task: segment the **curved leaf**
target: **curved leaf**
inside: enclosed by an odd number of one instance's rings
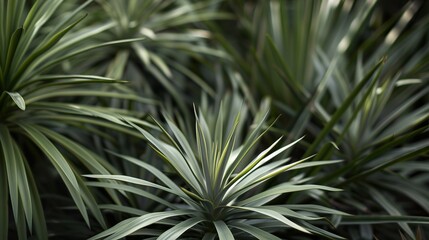
[[[26,109],[26,105],[23,97],[17,92],[7,92],[6,90],[6,92],[12,99],[19,108],[24,111]]]

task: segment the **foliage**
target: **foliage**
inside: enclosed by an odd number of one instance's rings
[[[90,225],[89,210],[101,225],[105,225],[103,217],[91,192],[84,183],[79,173],[82,167],[95,173],[110,173],[116,171],[111,165],[82,144],[89,134],[101,134],[91,124],[118,129],[125,128],[112,122],[121,123],[115,116],[120,112],[116,110],[90,106],[74,101],[69,101],[71,97],[97,96],[110,98],[114,97],[129,98],[125,96],[119,96],[113,92],[109,93],[91,89],[91,85],[119,83],[124,81],[92,75],[77,75],[65,74],[55,67],[60,62],[83,51],[84,49],[75,49],[75,45],[100,32],[98,28],[83,28],[69,34],[68,33],[86,17],[79,11],[91,2],[89,1],[63,17],[55,15],[55,11],[61,6],[62,2],[57,0],[48,2],[38,1],[28,10],[24,1],[1,1],[1,29],[0,44],[2,50],[0,70],[0,111],[1,115],[0,126],[1,150],[0,159],[1,173],[2,211],[0,232],[3,240],[8,238],[8,212],[10,203],[17,234],[21,240],[27,237],[27,230],[41,239],[46,239],[48,235],[45,223],[45,218],[38,188],[45,188],[36,185],[35,179],[49,169],[47,159],[55,169],[52,179],[61,180],[73,199],[85,222]],[[43,172],[31,170],[39,166]],[[98,44],[85,49],[101,47]]]
[[[428,154],[429,88],[427,84],[429,75],[429,5],[426,1],[346,0],[274,0],[260,1],[178,0],[88,0],[14,1],[0,0],[0,239],[35,239],[118,238],[135,235],[148,237],[213,239],[252,238],[318,239],[322,238],[371,239],[421,239],[429,235]]]
[[[344,210],[358,214],[371,214],[383,212],[392,215],[416,214],[416,204],[426,212],[427,198],[422,195],[427,187],[425,180],[415,181],[413,175],[401,171],[410,161],[422,163],[427,152],[428,104],[423,98],[427,95],[427,74],[428,44],[424,41],[428,33],[426,16],[416,20],[411,17],[417,13],[421,4],[413,1],[407,4],[386,22],[374,22],[375,18],[382,17],[377,1],[267,1],[255,3],[250,14],[240,11],[241,21],[251,37],[254,51],[245,58],[238,52],[231,48],[223,37],[219,37],[225,48],[234,56],[244,78],[252,79],[255,87],[249,96],[273,96],[276,110],[288,116],[276,126],[288,135],[287,144],[295,137],[307,133],[314,137],[308,144],[302,158],[317,153],[316,159],[344,159],[341,167],[321,168],[313,171],[315,182],[342,187],[345,191],[331,195],[329,200]],[[404,223],[400,223],[401,228],[408,236],[415,237],[410,227]],[[411,172],[418,175],[422,172],[414,168]],[[364,233],[372,238],[371,233]],[[413,191],[408,187],[413,185]],[[401,200],[401,204],[394,203]]]
[[[305,184],[308,180],[303,176],[259,190],[260,185],[287,171],[335,163],[335,161],[316,161],[305,163],[308,158],[291,162],[291,157],[273,161],[279,154],[295,145],[298,141],[273,151],[280,139],[257,155],[249,156],[249,152],[266,131],[259,133],[264,124],[267,113],[260,112],[264,115],[261,122],[255,122],[253,130],[240,143],[238,126],[243,124],[240,111],[235,115],[222,107],[214,113],[209,114],[211,121],[207,120],[201,110],[197,116],[194,144],[190,144],[185,136],[170,119],[166,119],[170,131],[159,125],[169,141],[165,141],[134,125],[147,139],[161,158],[171,167],[169,174],[174,173],[179,179],[175,180],[159,170],[137,159],[125,156],[120,157],[146,170],[156,177],[157,181],[153,182],[122,175],[87,175],[87,177],[120,181],[129,184],[90,182],[90,186],[110,188],[133,193],[153,200],[166,207],[159,212],[150,212],[125,220],[90,239],[119,239],[131,234],[156,237],[160,239],[175,239],[182,237],[200,239],[231,239],[251,236],[264,239],[278,239],[273,233],[288,228],[303,232],[324,235],[331,237],[340,238],[314,226],[306,221],[323,219],[318,213],[343,215],[340,212],[316,205],[278,205],[266,204],[282,194],[320,190],[337,191],[337,189],[311,184]],[[173,201],[165,201],[172,197],[158,198],[159,193],[154,194],[145,190],[146,186],[174,195]],[[237,109],[237,102],[226,103],[234,106],[233,110]],[[184,183],[177,186],[176,182]],[[164,225],[158,227],[152,225]]]
[[[209,1],[195,2],[188,1],[130,0],[126,1],[98,0],[99,5],[92,8],[93,22],[105,22],[114,26],[98,35],[96,40],[100,42],[130,40],[116,46],[94,52],[88,60],[83,63],[87,68],[111,78],[122,79],[129,79],[132,87],[114,85],[126,94],[135,94],[148,96],[166,101],[174,101],[175,106],[179,107],[182,111],[199,96],[201,90],[212,96],[216,95],[212,85],[199,76],[199,66],[203,66],[210,59],[226,58],[227,54],[210,47],[209,42],[212,34],[202,27],[202,22],[211,20],[228,18],[227,14],[221,12],[213,11],[212,7],[213,3]],[[188,64],[192,62],[200,62],[197,64]],[[131,41],[138,38],[142,41]],[[188,98],[184,98],[187,94],[191,94]]]

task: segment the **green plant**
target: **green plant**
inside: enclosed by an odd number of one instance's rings
[[[212,85],[203,79],[198,72],[202,65],[208,65],[209,58],[215,60],[226,58],[226,53],[210,47],[211,33],[205,29],[203,23],[210,20],[228,18],[227,14],[213,10],[211,2],[172,1],[146,0],[148,1],[134,0],[119,1],[111,0],[99,0],[96,5],[91,8],[93,22],[106,22],[114,26],[93,39],[100,42],[130,39],[140,39],[144,41],[135,41],[94,52],[82,65],[91,70],[115,79],[129,79],[131,87],[113,85],[125,94],[136,94],[172,102],[183,111],[199,96],[201,91],[213,96],[217,95]],[[141,107],[132,106],[136,109],[141,109]],[[196,61],[200,64],[192,64]]]
[[[260,1],[178,0],[52,0],[48,1],[0,0],[0,239],[33,239],[140,238],[229,239],[233,238],[288,239],[422,239],[428,235],[429,214],[428,122],[429,32],[428,1],[351,0],[272,0]],[[87,183],[82,175],[95,180]],[[192,104],[199,106],[199,111],[193,110]]]
[[[86,175],[92,178],[114,180],[122,183],[92,182],[88,185],[128,192],[150,199],[166,207],[159,212],[143,212],[138,209],[133,210],[116,206],[115,209],[133,213],[141,216],[131,217],[90,239],[119,239],[131,234],[151,236],[161,239],[175,239],[182,237],[197,239],[229,239],[253,236],[262,239],[279,239],[274,234],[292,230],[296,230],[310,234],[318,234],[334,238],[341,238],[313,225],[311,221],[323,219],[324,214],[344,214],[338,211],[321,206],[304,204],[289,205],[285,204],[268,204],[280,195],[295,192],[312,192],[317,195],[323,194],[315,190],[337,191],[338,189],[312,184],[305,184],[308,180],[302,176],[274,186],[260,186],[284,172],[295,171],[311,167],[335,163],[337,161],[314,161],[306,164],[307,159],[295,160],[288,158],[275,160],[276,156],[294,145],[298,141],[274,151],[272,151],[281,139],[257,154],[248,154],[267,130],[262,131],[267,112],[260,112],[253,129],[240,143],[238,128],[243,123],[238,102],[229,102],[233,107],[222,108],[206,116],[201,111],[196,115],[195,139],[188,141],[191,136],[183,134],[172,121],[167,118],[168,130],[158,124],[167,138],[166,142],[135,125],[131,124],[142,133],[158,154],[170,167],[163,172],[140,160],[130,157],[118,155],[123,159],[144,169],[157,179],[153,183],[142,179],[120,175]],[[162,198],[158,197],[159,192],[165,192],[173,196]],[[153,188],[158,190],[157,194],[149,192],[146,188]],[[235,116],[231,113],[240,112]]]
[[[341,205],[351,205],[360,214],[371,214],[385,212],[393,216],[418,214],[413,209],[420,208],[425,212],[429,211],[424,181],[415,181],[415,177],[408,171],[418,174],[418,170],[412,167],[413,162],[421,162],[429,150],[429,146],[424,137],[428,128],[424,123],[429,117],[427,105],[419,106],[413,105],[429,91],[428,87],[423,87],[418,83],[407,85],[408,80],[390,79],[384,76],[384,83],[376,75],[368,85],[361,90],[360,95],[355,97],[354,101],[341,116],[335,125],[329,126],[333,121],[334,117],[327,124],[331,138],[338,149],[330,145],[325,145],[316,158],[340,158],[345,160],[341,166],[334,170],[324,173],[317,183],[330,184],[348,189],[347,193],[336,196],[332,196],[332,200]],[[397,221],[408,236],[414,237],[412,230],[406,223]],[[408,204],[395,204],[399,202],[407,202]],[[311,145],[309,151],[315,147]],[[364,192],[358,189],[367,189]]]
[[[285,114],[274,127],[275,131],[289,136],[283,144],[289,144],[296,137],[306,133],[308,142],[303,144],[304,154],[298,152],[300,158],[315,154],[314,160],[327,159],[345,159],[339,165],[315,169],[310,173],[315,183],[338,186],[346,191],[330,194],[328,202],[350,213],[372,216],[371,222],[360,221],[370,233],[376,221],[376,215],[380,216],[380,224],[386,220],[385,214],[390,214],[408,236],[415,237],[407,221],[412,216],[427,212],[428,200],[425,189],[427,184],[425,167],[419,170],[414,166],[421,166],[429,151],[427,137],[428,104],[424,99],[428,91],[427,84],[428,61],[427,26],[429,19],[424,14],[419,17],[419,13],[425,10],[419,2],[404,3],[392,16],[383,16],[381,1],[273,1],[244,4],[234,8],[248,37],[248,45],[252,50],[249,54],[239,52],[221,33],[217,35],[224,48],[234,56],[236,65],[243,79],[251,79],[252,83],[242,88],[252,93],[246,95],[251,103],[255,97],[268,95],[273,98],[273,112]],[[389,238],[390,230],[381,231],[382,236]],[[349,235],[358,238],[356,234],[350,234],[357,231],[351,230]],[[427,219],[417,223],[427,225]],[[379,230],[385,226],[376,226]]]
[[[116,115],[123,112],[119,110],[90,106],[72,99],[78,97],[87,96],[133,98],[135,96],[125,96],[91,89],[92,85],[121,83],[125,81],[91,75],[64,74],[59,66],[61,62],[78,54],[104,45],[91,45],[84,49],[75,47],[106,28],[82,28],[76,31],[71,31],[86,18],[80,11],[92,1],[87,1],[73,11],[67,10],[60,0],[46,1],[37,1],[28,9],[24,0],[17,1],[0,1],[1,30],[0,39],[1,52],[0,57],[0,177],[1,206],[0,221],[0,238],[7,239],[13,228],[9,226],[8,212],[11,210],[19,239],[26,239],[28,234],[37,236],[38,239],[47,239],[48,235],[39,189],[49,192],[55,189],[54,180],[60,179],[69,193],[86,223],[90,224],[89,210],[101,226],[105,226],[103,217],[91,192],[85,185],[80,175],[82,169],[95,173],[106,174],[116,171],[111,165],[89,149],[88,134],[103,135],[95,126],[105,127],[127,132]],[[56,10],[60,8],[69,13],[64,15],[56,14]],[[37,185],[37,181],[47,181],[47,185]],[[54,174],[49,174],[53,166]]]

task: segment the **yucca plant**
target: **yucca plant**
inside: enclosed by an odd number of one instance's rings
[[[198,97],[201,90],[212,96],[216,94],[212,85],[203,79],[199,72],[203,65],[207,65],[208,59],[219,59],[227,57],[223,52],[210,47],[211,33],[204,28],[203,22],[215,19],[220,19],[228,17],[226,14],[212,10],[210,2],[142,0],[125,0],[121,1],[99,0],[97,5],[92,6],[91,11],[94,22],[106,22],[115,26],[93,39],[102,42],[120,40],[140,39],[142,41],[135,41],[95,52],[81,65],[107,77],[130,80],[131,87],[121,86],[117,87],[125,94],[132,93],[170,101],[183,110]]]
[[[330,128],[329,133],[333,135],[331,139],[333,143],[324,146],[316,158],[339,158],[345,160],[340,168],[327,172],[316,182],[326,184],[336,182],[340,186],[348,190],[347,193],[336,196],[332,196],[338,204],[350,205],[349,209],[353,208],[361,214],[378,214],[384,212],[393,216],[418,215],[428,211],[427,206],[428,200],[425,189],[427,182],[421,181],[415,181],[409,171],[416,173],[420,171],[408,169],[409,161],[421,162],[429,150],[427,142],[424,137],[428,128],[424,123],[428,118],[428,105],[418,106],[412,105],[429,90],[414,82],[411,86],[403,85],[409,80],[386,79],[382,84],[375,75],[370,84],[362,89],[362,94],[357,96],[353,105],[348,106],[335,125],[330,125],[336,119],[331,117],[331,120],[322,131]],[[400,223],[401,228],[411,237],[415,237],[410,227],[404,223]],[[422,220],[419,224],[427,224],[429,219]],[[316,145],[311,145],[308,149],[309,153]],[[387,232],[382,236],[387,237],[389,233]],[[421,174],[428,174],[424,170]],[[408,217],[404,217],[406,222]],[[357,196],[356,191],[360,192]]]
[[[414,104],[427,94],[428,89],[424,87],[425,59],[429,55],[424,44],[421,53],[413,55],[404,49],[411,42],[415,42],[417,47],[423,36],[426,18],[409,30],[416,33],[399,35],[410,19],[406,17],[416,11],[417,6],[413,4],[406,5],[400,14],[380,28],[388,34],[382,43],[378,38],[371,38],[360,47],[355,49],[353,40],[365,27],[375,2],[369,4],[355,3],[349,14],[343,15],[347,2],[340,2],[344,5],[326,7],[338,11],[337,16],[345,19],[339,22],[353,21],[358,26],[339,28],[336,48],[320,48],[319,52],[326,62],[326,70],[303,110],[299,112],[299,120],[308,119],[313,114],[325,125],[315,135],[315,139],[303,156],[309,155],[320,149],[316,159],[343,158],[345,165],[334,173],[320,173],[325,176],[318,183],[329,184],[323,180],[340,180],[339,186],[344,187],[347,191],[330,200],[338,199],[339,203],[347,205],[351,203],[356,213],[376,215],[389,214],[393,216],[404,216],[403,221],[395,217],[401,228],[408,236],[415,237],[410,227],[404,222],[413,219],[403,215],[421,215],[415,209],[426,211],[428,197],[423,195],[426,183],[413,182],[413,178],[407,178],[403,175],[398,175],[400,168],[392,166],[401,162],[417,160],[429,152],[426,141],[419,141],[426,135],[427,127],[424,123],[429,118],[427,103],[420,105]],[[327,18],[331,21],[329,11],[321,7],[317,15],[322,19]],[[347,73],[351,66],[343,63],[352,62],[357,58],[352,75]],[[375,61],[384,53],[388,58],[378,64],[378,68]],[[366,50],[370,46],[378,49],[368,54]],[[388,237],[390,231],[380,232],[381,236]],[[302,122],[297,121],[293,127],[302,126]],[[427,219],[421,219],[420,224],[427,224]],[[414,185],[413,191],[408,188],[409,184]],[[307,107],[315,104],[314,111]],[[361,189],[367,189],[367,191],[356,194]],[[389,169],[395,171],[391,173],[383,171]],[[355,16],[350,20],[346,20],[350,15]],[[363,64],[362,55],[365,55],[365,64]],[[333,105],[335,110],[329,115]],[[360,56],[352,51],[361,52]],[[409,198],[406,205],[404,198]],[[369,72],[365,77],[365,70]],[[397,71],[398,66],[402,72]],[[329,45],[333,40],[328,40]],[[305,98],[305,92],[301,95]],[[323,96],[325,90],[327,95]]]
[[[346,190],[331,195],[330,201],[356,214],[370,215],[365,222],[365,216],[355,217],[356,221],[344,220],[344,225],[352,222],[369,231],[360,231],[355,228],[348,228],[352,237],[358,239],[360,233],[366,232],[359,237],[372,239],[373,235],[387,238],[398,236],[398,232],[383,231],[383,226],[370,227],[379,219],[379,223],[397,222],[407,236],[415,237],[411,227],[405,223],[427,224],[429,220],[419,215],[427,215],[428,197],[424,190],[427,186],[427,170],[417,170],[414,166],[421,166],[428,153],[427,132],[428,106],[427,99],[428,45],[426,40],[428,32],[428,18],[423,14],[417,20],[418,13],[426,10],[417,2],[409,2],[388,17],[382,15],[382,3],[378,1],[279,1],[274,0],[233,6],[241,18],[241,26],[250,37],[248,41],[253,51],[246,55],[236,50],[222,35],[218,36],[223,45],[236,59],[236,64],[244,79],[252,79],[251,84],[243,87],[250,92],[248,101],[254,101],[254,97],[268,95],[274,98],[274,112],[288,116],[277,122],[275,130],[287,133],[288,138],[284,144],[288,144],[296,137],[306,133],[312,139],[305,145],[304,157],[318,153],[314,159],[344,159],[340,166],[315,170],[310,173],[317,184],[336,184]],[[408,215],[417,215],[415,219]]]
[[[274,109],[291,116],[283,121],[287,131],[294,137],[302,135],[306,127],[315,128],[310,117],[327,118],[325,112],[340,107],[346,97],[372,67],[386,56],[382,77],[402,79],[427,78],[427,45],[424,40],[427,33],[427,18],[423,17],[417,22],[413,22],[413,14],[417,13],[420,5],[416,3],[407,4],[387,22],[379,23],[373,19],[380,18],[378,1],[273,1],[233,5],[240,18],[241,29],[245,30],[248,51],[241,45],[232,45],[225,33],[216,35],[224,47],[232,55],[244,79],[248,79],[250,83],[245,86],[250,92],[247,97],[251,101],[268,95],[273,97]],[[396,76],[400,72],[402,76]]]
[[[90,37],[103,31],[110,26],[81,28],[73,32],[86,16],[80,11],[92,1],[86,1],[82,5],[64,5],[62,0],[44,1],[37,1],[32,5],[23,0],[15,1],[0,1],[0,135],[0,190],[1,194],[0,207],[0,239],[12,238],[17,234],[20,240],[32,235],[40,239],[48,239],[43,205],[40,192],[49,192],[58,188],[54,185],[62,182],[61,189],[65,186],[85,222],[90,225],[90,211],[100,226],[105,226],[104,219],[90,191],[84,183],[80,175],[81,168],[94,173],[106,174],[117,171],[112,166],[90,150],[90,134],[106,136],[96,126],[128,131],[115,116],[118,113],[127,114],[119,110],[89,106],[72,97],[122,97],[115,93],[91,90],[92,85],[124,82],[109,78],[90,75],[64,74],[59,63],[78,54],[104,45],[89,45],[85,48],[78,47]],[[134,96],[122,96],[126,98],[140,99]],[[9,215],[13,217],[15,224],[9,219]],[[58,8],[65,12],[57,13]],[[36,184],[40,181],[47,184]],[[50,198],[44,198],[48,203]],[[67,9],[72,6],[76,9]]]
[[[137,215],[121,222],[90,239],[119,239],[129,235],[139,235],[161,239],[175,239],[179,238],[196,239],[231,239],[249,237],[255,237],[259,239],[278,239],[293,231],[315,234],[339,239],[340,237],[312,224],[311,221],[322,220],[327,215],[345,213],[313,204],[269,204],[273,200],[283,194],[294,192],[311,193],[321,197],[324,191],[338,191],[338,189],[314,184],[305,184],[309,180],[303,175],[274,186],[262,186],[271,179],[288,171],[300,171],[305,168],[335,163],[338,161],[314,161],[306,164],[306,159],[275,159],[279,154],[295,145],[298,140],[287,146],[274,150],[280,139],[259,153],[248,155],[266,131],[265,126],[266,112],[261,112],[248,135],[240,141],[241,133],[236,131],[242,123],[240,105],[230,104],[236,108],[227,108],[239,113],[234,115],[222,107],[206,117],[201,111],[196,115],[195,138],[180,131],[172,120],[167,117],[168,131],[162,124],[157,123],[167,138],[164,140],[133,124],[132,125],[142,133],[153,148],[169,167],[162,171],[141,160],[126,156],[117,155],[123,159],[142,168],[155,177],[156,182],[122,175],[86,175],[91,178],[114,180],[118,183],[98,182],[88,182],[89,186],[102,187],[132,193],[152,200],[164,206],[163,211],[155,212],[117,206],[113,209]],[[158,194],[151,193],[148,189],[155,189],[159,192],[164,192],[172,196],[160,198]]]

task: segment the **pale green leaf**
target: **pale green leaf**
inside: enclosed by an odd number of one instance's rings
[[[189,229],[193,227],[204,220],[201,219],[196,217],[192,218],[190,218],[186,220],[181,222],[173,227],[169,229],[163,233],[156,239],[161,240],[179,239],[180,236]]]
[[[103,232],[89,239],[91,240],[99,239],[103,237],[106,240],[115,240],[120,239],[133,233],[136,231],[146,227],[152,224],[157,223],[162,220],[168,218],[189,214],[191,212],[184,210],[175,210],[171,211],[159,212],[149,213],[139,217],[133,218],[130,222],[128,218],[125,225],[123,222],[116,225],[108,230],[111,235],[107,237],[107,235]]]
[[[8,92],[6,91],[7,94],[11,97],[14,102],[20,109],[24,111],[26,108],[26,104],[24,98],[17,92]]]
[[[65,158],[50,140],[38,130],[36,126],[31,124],[26,123],[22,123],[18,125],[27,133],[29,138],[37,145],[48,158],[57,170],[66,185],[78,208],[87,223],[89,223],[89,221],[86,208],[82,199],[80,191],[81,190],[73,170]]]
[[[281,239],[272,234],[257,227],[255,227],[251,225],[243,223],[235,223],[230,226],[239,229],[252,235],[258,239],[260,240],[264,240],[268,239],[273,240],[279,240]]]
[[[255,212],[269,217],[277,220],[285,224],[285,225],[295,229],[299,231],[311,234],[308,230],[301,226],[300,226],[297,224],[286,218],[280,214],[272,210],[261,207],[256,208],[254,207],[234,207],[243,210]]]
[[[221,221],[217,220],[219,221],[214,221],[213,223],[215,227],[218,234],[219,240],[231,240],[235,239],[231,231],[227,225],[224,221]]]

